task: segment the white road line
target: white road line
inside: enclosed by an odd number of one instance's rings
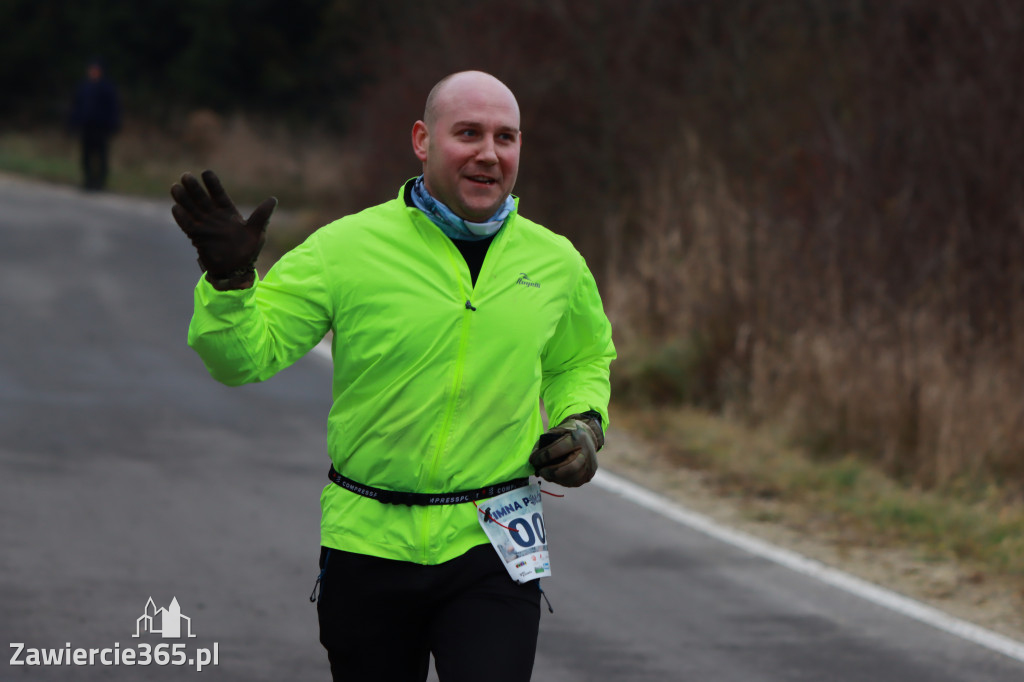
[[[592,482],[605,490],[617,494],[642,507],[756,556],[764,558],[881,606],[1024,663],[1024,644],[1012,639],[945,613],[937,609],[789,550],[778,547],[747,534],[727,527],[709,518],[605,470],[599,470]],[[326,360],[331,358],[330,345],[326,339],[313,349]]]
[[[602,488],[619,495],[644,508],[731,545],[843,590],[871,602],[1020,661],[1024,663],[1024,644],[994,632],[955,617],[922,603],[836,569],[792,551],[777,547],[747,534],[727,527],[629,481],[600,469],[592,482]]]

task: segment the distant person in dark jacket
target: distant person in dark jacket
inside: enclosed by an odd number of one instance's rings
[[[87,66],[86,77],[76,88],[68,127],[79,133],[81,145],[81,158],[83,173],[83,185],[86,190],[95,191],[104,189],[109,169],[109,157],[110,139],[121,127],[121,114],[117,91],[114,85],[105,75],[102,61],[93,59]]]

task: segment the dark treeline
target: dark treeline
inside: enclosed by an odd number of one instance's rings
[[[20,123],[61,117],[68,89],[83,73],[86,61],[100,56],[120,86],[129,111],[160,122],[195,107],[208,107],[222,112],[247,111],[297,121],[299,117],[343,125],[346,109],[362,85],[376,76],[365,57],[367,47],[388,39],[395,18],[386,3],[359,3],[334,0],[153,0],[142,3],[119,0],[6,0],[0,4],[0,21],[5,28],[0,47],[0,80],[7,95],[0,111],[0,121]]]
[[[454,69],[479,68],[492,72],[516,90],[523,112],[524,153],[519,185],[529,215],[573,237],[592,264],[622,322],[619,334],[676,347],[667,365],[648,368],[665,385],[637,384],[648,395],[735,407],[764,419],[800,412],[807,436],[827,449],[865,448],[883,457],[892,471],[936,482],[977,465],[1024,481],[1024,415],[1011,377],[1024,377],[1024,92],[1024,4],[1013,0],[648,0],[394,1],[316,0],[153,0],[147,2],[7,0],[1,4],[0,79],[5,93],[0,122],[59,121],[68,89],[91,54],[104,55],[133,115],[164,123],[200,106],[226,115],[243,111],[290,124],[329,127],[344,136],[347,151],[359,156],[360,201],[385,199],[416,169],[409,151],[409,129],[431,84]]]

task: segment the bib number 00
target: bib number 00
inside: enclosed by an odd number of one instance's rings
[[[480,512],[477,516],[482,527],[513,580],[522,583],[551,575],[550,565],[540,488],[539,484],[534,484],[514,490],[478,503]]]
[[[534,512],[529,522],[524,517],[518,517],[512,520],[508,525],[509,533],[513,540],[520,546],[524,548],[531,548],[538,544],[546,546],[546,536],[542,512]]]

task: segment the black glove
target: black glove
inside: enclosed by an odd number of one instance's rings
[[[598,467],[596,453],[604,445],[604,436],[599,417],[594,411],[570,416],[557,426],[550,429],[540,437],[531,454],[529,460],[539,476],[551,482],[568,487],[578,487],[590,481],[594,476]]]
[[[178,184],[172,185],[171,192],[175,204],[172,208],[172,215],[179,226],[192,242],[198,253],[200,266],[207,274],[207,278],[214,287],[220,290],[246,288],[254,282],[256,260],[265,242],[267,226],[271,215],[277,204],[276,198],[268,198],[255,209],[248,220],[243,219],[212,170],[205,170],[202,174],[205,191],[193,174],[185,173]]]

